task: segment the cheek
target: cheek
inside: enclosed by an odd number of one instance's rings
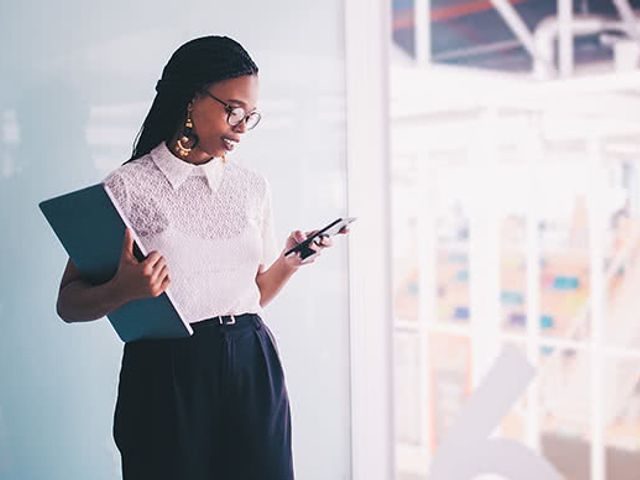
[[[201,112],[199,113],[193,112],[193,120],[196,133],[202,138],[220,137],[225,133],[227,124],[223,114],[213,114],[206,112]]]

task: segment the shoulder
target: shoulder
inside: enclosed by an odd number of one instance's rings
[[[155,170],[155,166],[150,155],[147,154],[135,160],[126,163],[116,168],[107,174],[101,183],[103,183],[111,187],[130,185],[136,180],[146,177]]]

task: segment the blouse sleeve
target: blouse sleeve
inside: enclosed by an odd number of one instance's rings
[[[262,218],[262,226],[261,230],[262,238],[262,254],[260,263],[264,265],[266,269],[276,260],[279,254],[277,250],[274,231],[274,221],[272,208],[270,183],[265,179],[265,189],[263,201]]]

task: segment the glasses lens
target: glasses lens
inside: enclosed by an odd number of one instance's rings
[[[229,112],[228,121],[230,125],[235,126],[239,124],[244,118],[245,116],[245,112],[243,108],[237,107],[238,108],[234,108]]]
[[[246,126],[248,130],[253,129],[259,122],[261,118],[260,114],[256,112],[253,112],[247,117],[246,122]]]

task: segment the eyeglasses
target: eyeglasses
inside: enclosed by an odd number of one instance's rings
[[[258,124],[261,119],[261,114],[256,111],[247,114],[245,110],[241,107],[235,107],[213,95],[208,90],[203,90],[204,93],[224,106],[227,113],[227,123],[231,126],[236,126],[244,121],[246,125],[246,130],[251,130]]]

